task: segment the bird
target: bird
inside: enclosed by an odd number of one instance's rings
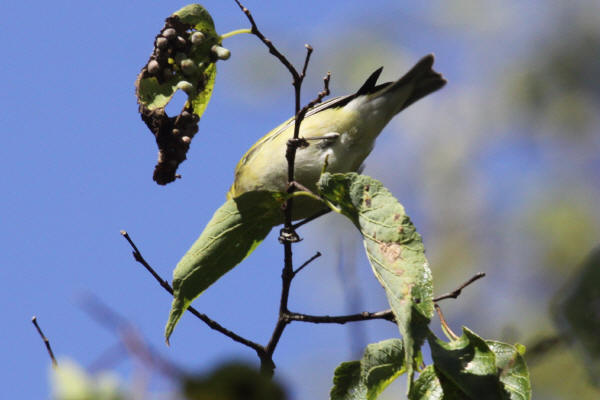
[[[433,69],[434,55],[428,54],[415,64],[409,71],[396,81],[376,84],[384,67],[379,68],[372,73],[355,93],[330,99],[310,109],[301,122],[299,137],[306,139],[309,145],[297,149],[295,161],[295,181],[310,191],[315,191],[317,182],[325,164],[327,171],[333,173],[360,172],[364,161],[373,149],[377,137],[394,116],[420,99],[442,88],[446,83],[444,77]],[[234,181],[227,195],[228,200],[247,192],[254,191],[265,191],[286,192],[288,183],[288,170],[285,155],[288,140],[293,137],[295,121],[294,116],[272,130],[256,142],[244,155],[235,168]],[[322,203],[310,198],[301,198],[294,202],[293,220],[307,218],[317,213],[325,207]]]

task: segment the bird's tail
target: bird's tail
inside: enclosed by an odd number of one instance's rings
[[[440,73],[436,72],[433,68],[434,58],[433,54],[429,54],[424,57],[409,71],[401,78],[385,87],[379,95],[383,95],[401,88],[413,86],[411,93],[401,106],[401,107],[394,112],[398,113],[415,102],[433,92],[443,87],[447,82]]]

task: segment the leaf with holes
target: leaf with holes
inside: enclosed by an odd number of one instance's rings
[[[407,373],[410,387],[414,373],[415,363],[420,348],[428,332],[428,324],[434,312],[432,279],[421,237],[405,212],[404,208],[380,182],[370,177],[354,173],[340,174],[325,173],[321,177],[318,184],[320,195],[330,203],[334,209],[348,217],[360,231],[363,237],[365,249],[375,275],[384,288],[390,305],[394,313],[400,332],[403,337]]]
[[[185,159],[192,139],[198,130],[198,122],[205,110],[211,97],[216,76],[216,60],[229,58],[229,51],[221,46],[222,38],[216,33],[213,20],[208,12],[200,5],[195,4],[184,7],[167,18],[164,26],[154,41],[154,49],[148,61],[136,79],[136,92],[142,118],[155,137],[159,150],[158,162],[154,172],[154,180],[161,185],[175,180],[177,167]],[[169,117],[165,111],[165,107],[179,89],[187,95],[187,100],[179,115]]]
[[[281,221],[281,205],[285,200],[285,195],[280,193],[263,191],[253,191],[245,193],[238,197],[226,201],[215,213],[200,236],[179,262],[173,273],[173,283],[174,297],[171,310],[165,332],[167,343],[177,323],[192,301],[224,274],[237,265],[253,251],[267,235],[273,227]]]

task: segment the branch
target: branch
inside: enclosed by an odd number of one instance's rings
[[[180,381],[185,374],[181,369],[160,355],[152,349],[145,342],[134,327],[124,318],[98,299],[90,295],[86,295],[82,300],[82,306],[94,320],[109,330],[118,335],[123,346],[131,355],[136,357],[146,365],[150,365],[166,376]]]
[[[370,320],[383,319],[395,323],[396,321],[391,309],[377,312],[365,312],[342,316],[318,316],[295,313],[289,313],[288,318],[292,321],[297,321],[313,323],[329,323],[344,324],[348,322],[366,321]]]
[[[452,292],[442,295],[433,299],[434,302],[438,302],[445,299],[452,298],[456,299],[461,293],[463,289],[472,283],[484,277],[485,277],[486,274],[482,272],[479,272],[472,277]]]
[[[57,367],[58,366],[57,361],[52,350],[50,343],[46,336],[43,333],[39,325],[38,325],[36,316],[32,316],[32,322],[44,343],[50,358],[51,358],[52,363],[53,367]]]
[[[309,44],[305,45],[307,51],[301,74],[259,29],[251,13],[239,0],[234,0],[248,19],[251,25],[251,32],[259,38],[267,47],[270,53],[276,57],[288,70],[292,76],[293,81],[295,104],[294,112],[295,116],[294,133],[293,138],[288,141],[285,155],[288,163],[288,185],[287,192],[292,193],[296,190],[296,186],[292,184],[294,180],[295,157],[297,149],[308,144],[305,140],[299,139],[300,125],[309,108],[320,102],[329,92],[330,73],[324,79],[324,90],[318,94],[317,98],[301,109],[300,105],[301,99],[301,88],[313,50]],[[300,239],[294,230],[292,223],[293,198],[289,198],[283,205],[284,219],[284,227],[281,231],[279,239],[284,247],[284,266],[282,272],[282,288],[280,300],[279,315],[277,323],[274,329],[270,340],[265,349],[267,355],[271,361],[270,365],[261,364],[261,368],[265,374],[272,375],[274,367],[272,356],[286,326],[290,321],[289,317],[288,303],[291,281],[295,275],[293,264],[292,243],[299,241]],[[296,272],[305,267],[301,266]]]
[[[293,276],[295,277],[299,272],[313,261],[322,255],[320,252],[316,252],[316,254],[314,255],[309,259],[305,262],[293,272]]]
[[[217,331],[237,342],[242,344],[255,350],[261,360],[265,357],[265,348],[259,344],[242,337],[239,335],[224,327],[204,314],[199,312],[191,306],[186,310],[188,311],[202,321],[212,329]],[[121,234],[129,243],[133,250],[134,259],[139,263],[143,265],[146,269],[164,289],[172,295],[174,294],[173,289],[167,281],[161,278],[151,266],[147,262],[143,257],[141,253],[126,231],[120,230]]]
[[[274,46],[270,40],[266,38],[258,28],[251,13],[248,8],[242,5],[239,0],[235,0],[235,1],[242,11],[247,17],[251,25],[251,33],[258,37],[267,47],[272,55],[273,55],[286,67],[293,77],[295,82],[300,76],[295,68],[283,54]]]

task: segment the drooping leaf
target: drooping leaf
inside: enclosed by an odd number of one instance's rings
[[[200,236],[179,262],[173,273],[173,280],[174,298],[165,333],[167,343],[174,328],[184,312],[193,300],[218,279],[238,264],[253,251],[267,235],[273,226],[280,222],[282,217],[280,206],[285,199],[283,194],[274,192],[260,191],[247,192],[236,198],[228,200],[215,213]]]
[[[528,370],[519,348],[508,344],[494,341],[485,341],[467,328],[463,328],[463,335],[457,339],[447,343],[430,334],[428,338],[438,383],[442,388],[444,393],[461,393],[459,397],[447,397],[451,399],[496,400],[527,400],[531,398],[531,390]],[[420,384],[429,391],[435,391],[435,380],[427,375]]]
[[[334,385],[330,394],[330,400],[373,400],[397,377],[405,372],[404,355],[402,341],[398,339],[391,339],[368,345],[361,360],[341,363],[335,371],[333,381]]]
[[[380,182],[370,177],[354,173],[340,174],[324,173],[318,184],[320,195],[333,204],[354,223],[363,236],[365,249],[375,275],[384,288],[404,341],[406,366],[409,379],[409,389],[412,380],[416,356],[428,332],[427,326],[434,312],[432,279],[421,237],[405,212],[404,208]]]
[[[574,344],[580,356],[584,361],[588,372],[594,384],[600,387],[600,306],[600,246],[588,255],[582,266],[555,297],[553,307],[553,314],[555,322],[560,332]]]
[[[192,139],[198,130],[198,122],[205,110],[211,97],[216,76],[216,60],[228,58],[228,50],[221,47],[221,38],[216,32],[212,18],[204,8],[196,3],[181,9],[166,19],[165,25],[155,39],[153,52],[138,76],[136,82],[136,93],[142,118],[155,137],[159,150],[159,159],[154,172],[154,180],[160,184],[169,183],[177,177],[176,171],[180,163],[185,160]],[[187,100],[179,115],[169,117],[164,109],[179,89],[187,94]]]

